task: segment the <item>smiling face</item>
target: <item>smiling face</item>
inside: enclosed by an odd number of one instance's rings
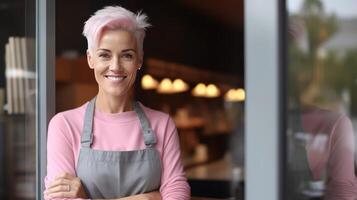
[[[142,57],[139,53],[135,36],[130,32],[123,30],[107,30],[102,35],[99,41],[97,48],[91,50],[87,52],[87,58],[90,69],[94,69],[95,78],[99,86],[99,94],[109,95],[115,97],[130,95],[129,92],[132,88],[135,81],[137,71],[140,67],[142,63]]]

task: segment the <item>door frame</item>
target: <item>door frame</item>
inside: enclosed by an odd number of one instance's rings
[[[246,0],[244,3],[245,20],[244,24],[245,38],[245,83],[247,94],[245,106],[245,144],[246,148],[245,153],[245,200],[252,200],[260,199],[273,200],[283,199],[282,187],[284,170],[283,164],[284,154],[284,136],[283,132],[285,123],[284,119],[285,99],[285,84],[284,75],[285,57],[285,18],[285,0]]]
[[[55,112],[55,0],[36,0],[36,70],[37,76],[36,89],[37,93],[36,98],[36,106],[37,110],[36,117],[36,181],[36,200],[44,199],[43,194],[44,188],[44,178],[46,174],[46,163],[47,159],[46,155],[47,139],[47,127],[48,123],[54,114]]]

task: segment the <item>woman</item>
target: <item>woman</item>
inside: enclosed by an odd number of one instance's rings
[[[302,106],[299,111],[289,113],[289,121],[292,133],[288,142],[290,146],[288,154],[289,160],[289,168],[287,174],[289,185],[287,186],[290,199],[309,199],[313,196],[324,196],[324,200],[333,200],[337,199],[350,200],[355,200],[357,196],[357,182],[355,174],[354,152],[355,150],[353,127],[351,121],[346,115],[312,106]]]
[[[97,96],[87,103],[77,108],[55,115],[49,124],[48,137],[47,175],[45,179],[46,190],[44,194],[46,199],[66,198],[119,199],[177,199],[184,200],[190,198],[190,190],[180,160],[180,153],[178,135],[173,121],[167,114],[147,108],[140,103],[133,101],[133,86],[137,72],[141,68],[143,61],[143,42],[145,35],[145,29],[149,26],[146,15],[138,13],[137,15],[119,6],[105,8],[96,12],[85,24],[83,33],[88,42],[87,59],[90,68],[94,70],[94,74],[99,87]]]
[[[289,199],[295,199],[299,200],[308,199],[312,197],[322,196],[326,200],[353,200],[357,199],[357,179],[355,173],[356,168],[355,161],[355,143],[353,125],[351,119],[338,108],[342,108],[342,99],[332,97],[340,96],[322,77],[326,77],[326,72],[331,69],[322,70],[316,70],[320,67],[326,67],[311,59],[314,52],[307,53],[301,46],[301,37],[297,37],[297,34],[289,34],[289,59],[293,61],[288,64],[293,63],[289,68],[288,77],[289,82],[288,117],[287,146],[289,147],[286,152],[287,158],[287,192]],[[289,33],[294,33],[299,32],[303,35],[310,31],[304,26],[308,22],[302,17],[296,16],[289,19]]]

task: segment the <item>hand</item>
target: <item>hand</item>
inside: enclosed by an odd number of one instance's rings
[[[161,195],[160,193],[156,191],[157,192],[153,192],[142,194],[143,195],[143,199],[148,200],[161,200],[162,198],[161,199]]]
[[[162,200],[161,195],[158,191],[156,191],[154,192],[147,193],[131,196],[117,199],[120,200]]]
[[[63,173],[54,180],[49,186],[44,193],[47,197],[52,198],[87,198],[87,194],[86,194],[79,178],[71,175],[67,173]]]

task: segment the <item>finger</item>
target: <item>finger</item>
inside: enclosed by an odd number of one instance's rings
[[[45,194],[49,195],[53,193],[64,192],[69,192],[68,189],[69,188],[68,185],[59,185],[57,186],[52,188],[48,188],[45,192]]]
[[[74,193],[70,192],[58,192],[56,193],[52,193],[48,195],[50,198],[75,198],[75,197]]]
[[[71,180],[66,179],[62,178],[58,178],[60,179],[55,179],[49,186],[48,188],[52,188],[57,186],[60,185],[67,185],[71,184]]]
[[[56,179],[52,182],[51,183],[48,188],[57,187],[55,186],[69,184],[71,183],[71,180],[66,179],[62,178],[58,178]]]

